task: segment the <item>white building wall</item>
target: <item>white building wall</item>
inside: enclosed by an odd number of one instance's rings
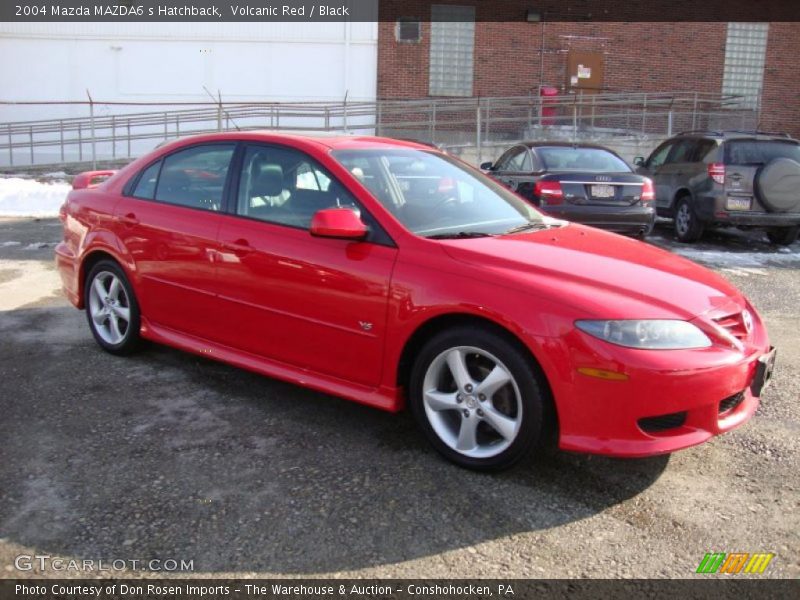
[[[349,101],[376,99],[377,62],[377,23],[0,23],[0,101],[42,101],[87,100],[87,88],[95,101],[176,102],[211,100],[203,88],[222,95],[223,101],[341,101],[347,92]],[[88,115],[86,106],[0,106],[0,122]],[[132,107],[97,107],[106,112],[132,112]]]

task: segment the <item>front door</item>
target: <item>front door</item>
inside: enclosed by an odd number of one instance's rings
[[[226,322],[224,343],[244,351],[319,373],[341,377],[350,381],[375,386],[380,381],[390,280],[397,252],[390,239],[377,235],[377,226],[357,203],[350,193],[313,159],[300,151],[285,147],[253,144],[247,147],[244,153],[233,215],[223,216],[219,237],[221,253],[218,263],[221,308]],[[372,230],[365,242],[312,237],[309,232],[311,218],[317,210],[338,206],[359,211]]]

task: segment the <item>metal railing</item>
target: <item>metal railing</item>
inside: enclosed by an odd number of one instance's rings
[[[232,130],[268,129],[277,131],[340,132],[415,139],[450,149],[475,147],[479,163],[483,146],[527,139],[557,138],[576,141],[585,139],[664,138],[684,129],[755,128],[759,111],[743,107],[742,96],[680,92],[676,93],[574,94],[546,97],[539,96],[408,100],[383,100],[375,102],[236,103],[204,102],[185,104],[142,104],[90,102],[42,103],[42,106],[85,104],[88,116],[0,123],[0,166],[47,165],[105,161],[130,158],[143,154],[162,141],[186,135]],[[134,105],[142,112],[120,112]]]

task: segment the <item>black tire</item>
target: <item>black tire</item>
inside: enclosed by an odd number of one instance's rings
[[[459,466],[479,471],[498,471],[508,468],[527,455],[544,440],[549,440],[542,423],[550,423],[548,411],[548,388],[540,371],[521,350],[503,336],[486,329],[466,327],[458,327],[442,332],[432,338],[419,352],[411,373],[408,398],[412,414],[434,448],[446,458]],[[466,422],[462,415],[469,403],[475,423],[476,439],[487,434],[490,439],[484,447],[490,452],[507,445],[505,449],[493,455],[484,457],[469,456],[446,443],[437,431],[428,415],[423,393],[426,378],[435,368],[435,361],[441,361],[453,348],[474,348],[491,355],[513,380],[479,403],[476,388],[456,410],[446,409],[439,413],[452,418],[454,430]],[[511,440],[503,437],[489,425],[491,408],[518,420],[518,428]],[[485,375],[481,378],[479,361],[490,361],[485,356],[464,352],[465,364],[474,361],[468,368],[476,385],[485,380]],[[451,390],[460,389],[453,380]],[[499,438],[498,442],[491,441],[492,436]],[[513,402],[516,408],[507,409]]]
[[[102,260],[93,266],[86,278],[84,290],[85,310],[90,329],[98,345],[109,353],[117,355],[127,355],[139,349],[142,344],[140,333],[141,316],[139,306],[132,287],[122,268],[115,262],[111,260]],[[97,323],[93,317],[93,310],[104,306],[101,301],[98,305],[97,297],[92,295],[92,289],[96,280],[110,292],[110,286],[109,282],[113,283],[113,277],[117,280],[121,289],[117,294],[115,299],[110,299],[111,306],[105,305],[108,316],[104,323]],[[128,320],[123,328],[121,319],[116,320],[118,324],[116,331],[120,333],[120,339],[116,340],[112,339],[115,333],[111,331],[110,324],[114,308],[123,310],[127,309]]]
[[[686,243],[690,243],[699,240],[702,236],[704,227],[702,222],[698,218],[694,210],[691,205],[689,197],[684,196],[678,199],[675,209],[674,221],[676,238],[680,241]]]
[[[798,238],[798,234],[800,231],[800,226],[795,226],[793,227],[776,227],[767,231],[767,236],[771,243],[778,245],[782,245],[787,246],[793,244]]]

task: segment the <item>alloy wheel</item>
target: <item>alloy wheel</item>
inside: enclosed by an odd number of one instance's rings
[[[423,404],[426,416],[433,430],[443,443],[458,453],[471,458],[488,458],[500,454],[514,442],[520,430],[523,414],[522,398],[518,385],[510,371],[499,359],[482,349],[468,346],[457,346],[440,353],[429,365],[423,380]]]
[[[124,341],[129,330],[131,317],[130,301],[124,286],[116,274],[108,271],[101,271],[95,275],[90,287],[89,296],[89,311],[94,329],[103,341],[112,345],[118,345]]]

